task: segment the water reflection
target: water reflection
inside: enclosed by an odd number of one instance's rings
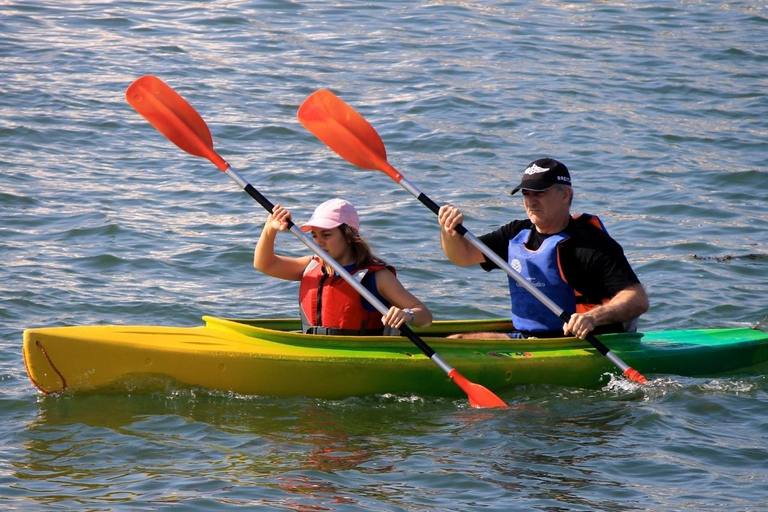
[[[392,436],[393,424],[410,417],[422,407],[409,399],[385,398],[331,402],[300,399],[278,400],[206,395],[185,390],[174,395],[51,397],[40,399],[38,417],[27,426],[23,455],[12,463],[16,478],[26,483],[31,498],[41,503],[72,504],[73,496],[85,487],[87,499],[129,503],[138,499],[167,504],[183,498],[173,492],[191,474],[199,475],[200,481],[218,482],[211,491],[188,491],[183,499],[210,494],[232,502],[253,503],[253,499],[238,495],[256,482],[280,492],[275,498],[265,498],[265,504],[279,502],[293,510],[304,510],[300,499],[291,507],[289,497],[348,504],[345,492],[337,487],[331,475],[352,470],[387,472],[392,466],[377,459],[384,453],[398,453],[402,436],[414,432],[411,425]],[[59,498],[46,494],[46,488],[58,488]],[[114,494],[114,482],[121,482],[121,494]],[[383,401],[387,407],[376,408]],[[443,407],[454,407],[449,401]]]

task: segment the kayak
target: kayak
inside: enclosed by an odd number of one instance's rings
[[[462,395],[461,390],[409,341],[400,336],[356,337],[301,334],[299,319],[231,319],[203,316],[204,325],[191,327],[134,326],[126,325],[80,326],[26,329],[23,334],[23,357],[30,380],[44,394],[169,392],[178,389],[201,389],[239,394],[281,397],[300,396],[331,399],[380,394],[409,394],[451,397]],[[447,338],[449,334],[465,332],[506,331],[509,319],[439,321],[416,331],[449,364],[456,367],[466,378],[497,393],[512,390],[515,386],[537,384],[591,388],[603,387],[609,375],[618,373],[612,363],[586,342],[577,338],[484,340]],[[601,335],[597,337],[619,357],[644,375],[673,375],[697,377],[760,373],[768,367],[768,333],[746,328],[678,330]]]

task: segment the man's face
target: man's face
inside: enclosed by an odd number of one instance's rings
[[[552,187],[542,191],[522,190],[524,205],[527,214],[530,220],[538,227],[546,228],[553,224],[562,223],[563,219],[569,215],[570,207],[570,188],[562,189],[553,185]]]

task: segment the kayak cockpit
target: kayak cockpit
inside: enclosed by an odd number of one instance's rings
[[[309,347],[327,347],[331,345],[336,347],[369,345],[386,346],[410,346],[410,342],[401,336],[335,336],[302,334],[300,330],[301,324],[299,318],[286,318],[250,319],[203,316],[207,328],[235,331],[244,336],[286,344]],[[508,349],[512,348],[524,350],[546,346],[552,349],[585,348],[589,346],[587,342],[574,337],[539,339],[470,339],[448,338],[451,334],[474,332],[508,332],[510,327],[510,319],[482,319],[478,320],[450,320],[436,321],[426,328],[413,328],[418,335],[436,346],[476,347],[481,350]],[[618,334],[601,335],[600,338],[612,343],[637,343],[642,337],[642,333],[622,333]]]

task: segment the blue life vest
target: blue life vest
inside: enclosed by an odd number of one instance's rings
[[[521,231],[508,243],[508,263],[534,286],[564,311],[570,313],[584,313],[597,306],[608,301],[609,297],[588,298],[572,288],[565,279],[560,265],[558,247],[570,237],[566,234],[561,233],[547,237],[535,252],[525,246],[535,228],[530,228]],[[550,331],[547,335],[552,335],[552,331],[562,332],[563,321],[511,277],[508,277],[512,306],[511,316],[516,329],[525,332],[537,332]],[[607,232],[601,220],[596,216],[584,213],[572,217],[575,221],[588,224]]]
[[[547,237],[535,252],[524,246],[532,234],[531,228],[522,231],[509,241],[508,252],[508,263],[532,285],[565,311],[573,313],[576,309],[576,294],[563,277],[559,268],[557,245],[568,239],[568,235],[560,233]],[[508,276],[511,301],[511,315],[515,329],[526,332],[549,331],[562,330],[563,321],[511,277]]]

